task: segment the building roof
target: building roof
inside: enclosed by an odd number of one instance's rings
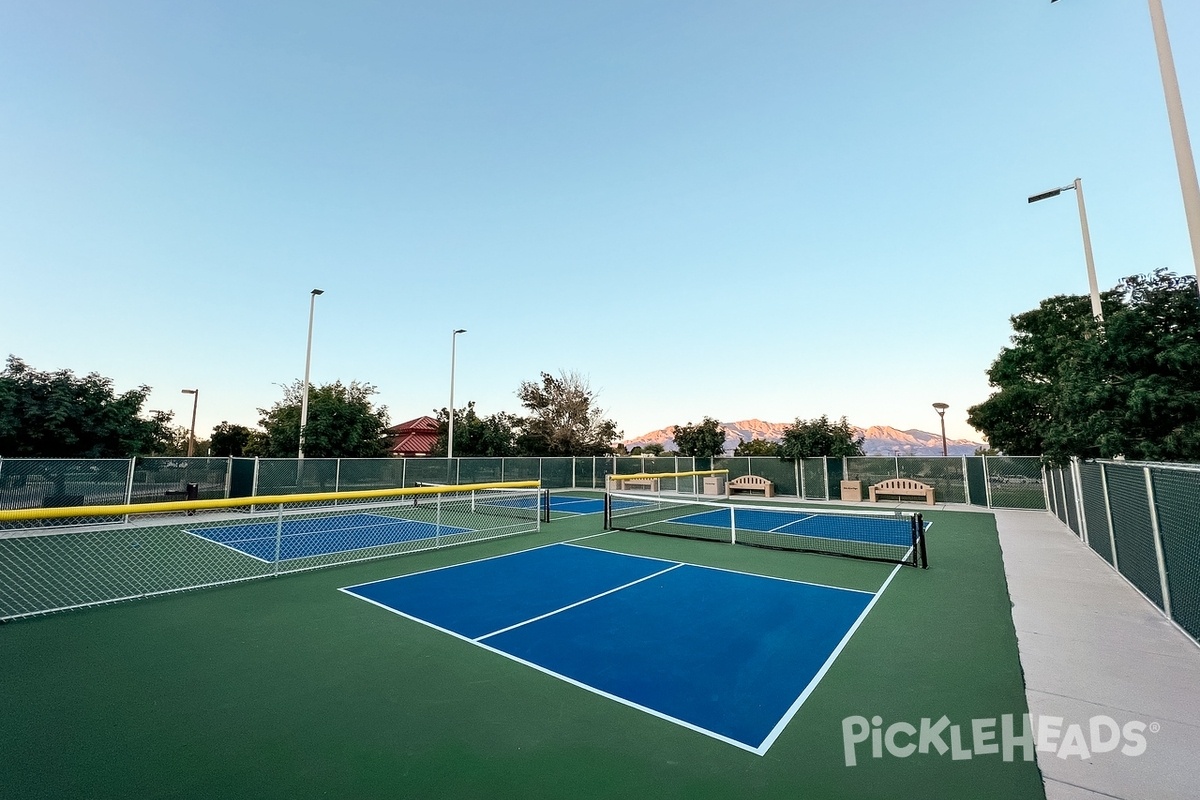
[[[438,422],[434,418],[427,416],[423,416],[398,424],[387,429],[389,433],[396,435],[414,433],[425,433],[432,432],[436,436],[438,429]]]

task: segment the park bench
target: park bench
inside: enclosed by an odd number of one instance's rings
[[[762,492],[765,497],[774,497],[774,487],[772,482],[760,476],[750,475],[743,475],[726,482],[726,495],[732,495],[738,492],[744,492],[753,493]]]
[[[935,492],[934,487],[915,480],[895,478],[896,479],[888,479],[873,485],[869,489],[869,497],[871,502],[879,502],[879,495],[903,497],[924,497],[927,504],[935,505]]]

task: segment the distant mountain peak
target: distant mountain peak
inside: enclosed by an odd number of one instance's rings
[[[915,429],[901,430],[885,425],[873,425],[866,428],[851,426],[855,435],[864,437],[864,449],[868,455],[941,455],[942,449],[941,435]],[[760,439],[778,442],[782,440],[784,432],[792,423],[779,423],[767,422],[756,418],[732,422],[721,422],[720,427],[727,435],[726,444],[727,452],[731,453],[741,441]],[[675,450],[674,425],[628,439],[623,442],[627,449],[658,443],[668,450]],[[948,455],[971,455],[984,444],[964,439],[948,439],[946,443]]]

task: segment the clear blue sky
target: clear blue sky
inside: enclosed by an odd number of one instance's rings
[[[1074,194],[1028,206],[1026,196],[1083,178],[1100,286],[1163,266],[1188,275],[1193,269],[1149,17],[1141,0],[861,0],[857,2],[201,2],[80,2],[0,3],[0,349],[44,370],[99,371],[122,389],[152,385],[149,408],[170,410],[187,425],[192,403],[179,389],[200,388],[198,433],[223,420],[251,425],[303,371],[310,288],[319,287],[311,380],[372,382],[395,423],[448,403],[451,329],[460,327],[455,404],[474,399],[480,412],[519,411],[516,388],[542,371],[583,373],[627,436],[700,419],[848,417],[853,424],[937,430],[932,401],[948,402],[948,434],[979,439],[965,423],[966,408],[989,396],[985,371],[1010,336],[1009,317],[1052,295],[1088,291]],[[1187,114],[1200,143],[1200,3],[1163,0]]]

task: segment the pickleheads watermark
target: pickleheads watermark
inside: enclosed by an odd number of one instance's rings
[[[841,721],[846,766],[852,767],[869,751],[871,758],[880,759],[886,754],[898,758],[934,753],[957,760],[996,756],[1006,761],[1020,760],[1033,761],[1036,751],[1052,753],[1060,759],[1078,758],[1085,761],[1095,754],[1119,752],[1124,756],[1135,757],[1144,753],[1148,745],[1146,733],[1158,733],[1159,724],[1132,720],[1121,724],[1107,715],[1092,716],[1085,722],[1069,722],[1061,717],[1042,715],[1032,721],[1029,714],[973,719],[964,724],[953,723],[945,714],[937,720],[922,718],[917,725],[904,721],[891,722],[885,726],[882,717],[849,716]]]

